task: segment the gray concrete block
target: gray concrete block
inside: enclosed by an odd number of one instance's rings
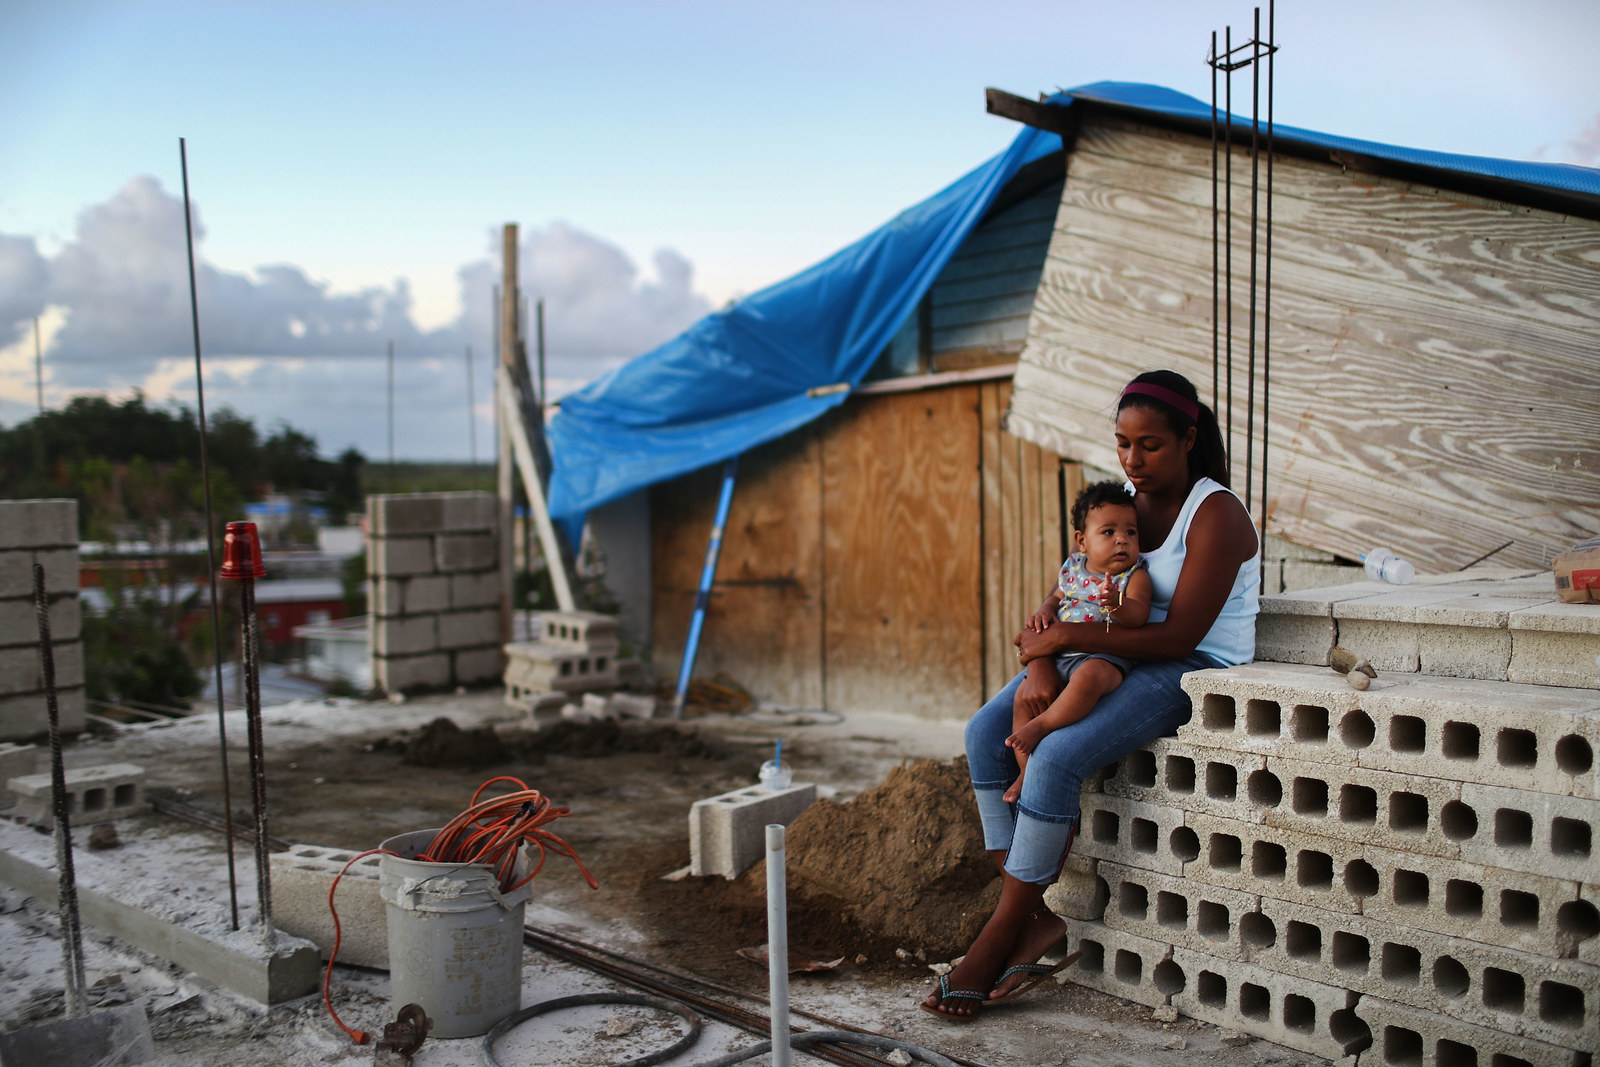
[[[1574,881],[1600,881],[1600,843],[1595,840],[1600,828],[1600,801],[1468,782],[1461,787],[1462,809],[1457,830],[1461,858],[1475,863]]]
[[[1142,803],[1103,794],[1086,794],[1082,800],[1080,827],[1075,846],[1076,852],[1088,858],[1105,860],[1176,876],[1182,876],[1186,856],[1192,857],[1189,839],[1194,834],[1184,829],[1184,813],[1181,809]]]
[[[1328,563],[1336,562],[1333,553],[1297,544],[1276,534],[1268,533],[1265,538],[1264,556],[1269,559],[1279,559]]]
[[[37,746],[0,742],[0,810],[10,809],[14,804],[16,799],[9,789],[9,783],[11,779],[35,774],[41,750]]]
[[[43,691],[0,698],[0,740],[20,740],[40,737],[48,733],[49,721],[46,697]],[[58,716],[62,734],[71,735],[81,732],[87,724],[85,692],[82,686],[58,691]]]
[[[534,618],[539,625],[539,643],[550,648],[581,650],[597,653],[615,654],[618,649],[618,622],[617,617],[588,612],[567,612],[551,611],[534,613]]]
[[[1337,1060],[1359,1053],[1365,1045],[1366,1031],[1358,1016],[1359,994],[1335,985],[1275,972],[1251,963],[1228,960],[1182,947],[1173,947],[1171,981],[1183,984],[1172,996],[1172,1004],[1184,1015],[1256,1036],[1311,1055]]]
[[[456,610],[486,607],[498,608],[500,593],[500,578],[497,569],[476,573],[458,573],[449,576],[449,607]]]
[[[45,499],[41,500],[0,500],[0,549],[25,548],[76,547],[78,543],[77,501],[68,499]]]
[[[1341,1061],[1359,1049],[1363,1030],[1353,1013],[1358,995],[1334,986],[1276,973],[1248,963],[1226,959],[1097,924],[1068,920],[1068,940],[1082,951],[1078,963],[1062,973],[1068,981],[1150,1006],[1173,1005],[1183,1015],[1267,1040],[1315,1056]]]
[[[1552,957],[1571,945],[1557,902],[1576,900],[1579,883],[1477,864],[1321,838],[1191,812],[1184,824],[1198,842],[1198,856],[1183,866],[1186,879],[1348,914],[1363,914],[1403,926]]]
[[[0,551],[0,598],[31,597],[34,591],[32,565],[36,561],[45,567],[46,595],[76,594],[79,587],[79,572],[78,549],[73,547],[35,549],[23,548]]]
[[[1427,675],[1473,679],[1507,679],[1512,650],[1512,636],[1508,629],[1471,626],[1426,625],[1418,628],[1419,673]]]
[[[1107,795],[1201,811],[1247,821],[1260,821],[1264,808],[1246,787],[1247,783],[1260,781],[1268,759],[1264,754],[1198,746],[1163,737],[1135,751],[1113,766],[1099,787]]]
[[[1337,642],[1337,629],[1327,604],[1293,599],[1288,596],[1264,597],[1261,601],[1257,624],[1255,657],[1256,661],[1325,665],[1331,650]]]
[[[23,646],[0,649],[0,696],[39,691],[42,687],[37,641],[33,646]]]
[[[765,826],[772,824],[788,824],[816,799],[815,785],[802,784],[779,790],[768,790],[756,785],[694,802],[689,817],[691,860],[690,870],[693,875],[720,875],[731,880],[765,856]]]
[[[442,575],[426,575],[412,577],[404,581],[403,597],[404,613],[408,615],[417,615],[447,610],[450,605],[450,578]]]
[[[436,569],[441,572],[479,571],[496,566],[497,560],[496,538],[491,532],[443,533],[436,538]]]
[[[1107,927],[1175,946],[1182,946],[1228,959],[1250,960],[1250,948],[1260,941],[1259,918],[1261,899],[1257,894],[1237,891],[1100,860],[1096,872],[1107,886],[1108,900],[1101,921]]]
[[[1370,661],[1373,667],[1382,672],[1415,673],[1420,669],[1421,648],[1418,628],[1414,623],[1393,621],[1388,619],[1336,618],[1338,636],[1337,643]]]
[[[1322,982],[1332,981],[1366,996],[1376,996],[1499,1031],[1519,1034],[1556,1044],[1569,1044],[1581,1036],[1589,1047],[1600,1047],[1600,968],[1481,944],[1464,938],[1450,938],[1362,916],[1344,915],[1268,898],[1262,901],[1260,943],[1250,954],[1251,961],[1272,970]]]
[[[1600,652],[1600,613],[1592,605],[1548,603],[1512,612],[1508,621],[1512,636],[1512,656],[1508,675],[1513,681],[1591,689],[1600,688],[1600,668],[1595,661]]]
[[[1476,1025],[1376,997],[1364,997],[1356,1010],[1371,1032],[1374,1047],[1360,1059],[1364,1067],[1464,1067],[1472,1064],[1495,1067],[1590,1067],[1590,1050],[1559,1046]]]
[[[370,541],[369,573],[376,579],[407,577],[435,572],[433,537],[401,537],[375,538]]]
[[[446,531],[493,530],[498,524],[497,499],[493,493],[479,491],[438,494],[443,502],[442,529]]]
[[[485,647],[458,650],[452,653],[452,670],[454,681],[462,686],[499,680],[502,676],[504,665],[504,653],[497,643]]]
[[[374,654],[381,657],[402,656],[430,652],[438,648],[437,617],[432,614],[413,617],[376,618],[372,620],[372,645]]]
[[[385,970],[389,967],[386,912],[379,894],[379,856],[371,855],[343,870],[358,852],[327,847],[299,844],[270,858],[274,922],[284,931],[314,943],[326,960],[334,947],[334,926],[327,899],[336,877],[339,881],[334,900],[341,928],[337,962]]]
[[[215,933],[183,927],[134,904],[118,899],[116,887],[101,889],[87,885],[81,875],[76,888],[82,922],[193,973],[266,1005],[303,997],[317,990],[322,971],[316,946],[280,932],[271,947],[264,947],[258,937],[228,932],[225,922],[211,928]],[[57,875],[52,866],[37,864],[0,848],[0,882],[35,896],[48,907],[56,907]]]
[[[404,581],[400,579],[371,579],[367,582],[370,614],[374,618],[398,617],[404,614]]]
[[[369,496],[367,503],[370,536],[377,538],[389,538],[410,535],[434,533],[444,528],[444,506],[443,494],[395,494]]]
[[[1600,699],[1592,691],[1496,681],[1381,675],[1365,693],[1354,690],[1334,672],[1312,667],[1257,663],[1225,670],[1193,672],[1182,683],[1196,705],[1192,719],[1179,730],[1179,740],[1202,747],[1227,748],[1309,761],[1357,765],[1396,772],[1600,799],[1600,768],[1594,755],[1600,747]]]
[[[443,613],[437,616],[437,634],[438,646],[442,649],[455,649],[497,644],[500,639],[500,617],[497,609],[479,609],[467,611]]]
[[[372,666],[374,685],[388,693],[444,688],[452,683],[450,656],[444,652],[417,656],[387,657],[374,656]]]
[[[532,692],[560,691],[569,693],[597,689],[615,688],[621,684],[619,661],[612,655],[544,648],[542,643],[520,642],[504,646],[508,659],[505,671],[505,684]]]
[[[67,794],[68,820],[75,824],[85,825],[144,813],[149,807],[143,791],[145,773],[143,767],[125,762],[97,766],[73,768],[64,771],[64,784]],[[15,797],[15,814],[35,826],[54,826],[53,781],[50,773],[36,773],[10,779],[7,786]]]
[[[1561,937],[1558,943],[1559,955],[1565,958],[1575,958],[1592,965],[1600,965],[1600,880],[1581,885],[1578,898],[1560,903],[1557,912],[1557,924]]]
[[[33,599],[0,599],[0,646],[26,646],[37,647],[39,640],[37,612]],[[81,616],[78,598],[74,595],[55,598],[49,605],[48,613],[53,647],[59,647],[60,642],[77,641],[81,632]]]

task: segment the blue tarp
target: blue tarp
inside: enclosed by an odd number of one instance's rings
[[[699,321],[685,333],[565,398],[546,429],[553,465],[549,495],[550,511],[575,545],[587,511],[647,486],[720,461],[801,427],[846,399],[845,391],[814,397],[807,390],[842,383],[855,387],[1008,181],[1025,165],[1061,148],[1060,136],[1025,127],[1007,150],[827,260]],[[1381,158],[1600,196],[1600,171],[1584,167],[1518,162],[1394,147],[1277,124],[1276,136]],[[1077,98],[1210,122],[1210,105],[1170,89],[1134,83],[1102,82],[1057,93],[1047,103],[1068,107]]]

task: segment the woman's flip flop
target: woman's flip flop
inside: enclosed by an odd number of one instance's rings
[[[946,999],[968,999],[982,1003],[990,1001],[989,995],[975,990],[950,989],[948,975],[939,975],[939,993],[941,1006]],[[923,1002],[918,1006],[923,1010],[951,1022],[964,1023],[973,1021],[979,1015],[976,1010],[970,1015],[960,1015],[944,1012]]]
[[[1014,965],[1002,973],[996,981],[997,986],[1013,975],[1022,974],[1033,975],[1031,979],[998,996],[991,994],[987,999],[988,1004],[1000,1004],[1017,998],[1071,965],[1079,958],[1080,952],[1074,951],[1055,964],[1035,963]]]

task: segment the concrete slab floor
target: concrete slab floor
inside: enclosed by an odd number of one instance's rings
[[[268,709],[264,715],[274,835],[349,849],[371,847],[390,833],[433,825],[464,807],[472,788],[493,773],[517,774],[575,812],[554,826],[590,865],[612,868],[654,838],[687,857],[687,812],[692,800],[750,782],[780,735],[799,780],[815,781],[821,794],[846,799],[877,784],[901,759],[952,756],[960,751],[962,724],[888,715],[771,714],[693,718],[693,729],[736,753],[718,763],[644,754],[612,759],[497,766],[493,771],[404,768],[363,755],[374,740],[446,715],[464,729],[488,723],[504,729],[526,724],[495,691],[401,703],[309,702]],[[964,1027],[916,1010],[934,977],[926,965],[914,960],[895,966],[795,979],[793,1007],[993,1067],[1067,1063],[1092,1067],[1253,1067],[1258,1064],[1321,1064],[1270,1043],[1224,1044],[1221,1030],[1189,1020],[1158,1023],[1148,1009],[1077,987],[1049,985]],[[373,1051],[356,1047],[330,1022],[318,995],[265,1008],[88,929],[86,951],[92,1004],[140,1003],[149,1013],[160,1064],[370,1064]],[[618,1063],[672,1042],[677,1022],[643,1009],[594,1007],[532,1021],[497,1046],[501,1062],[570,1065]],[[129,760],[150,768],[152,789],[175,788],[200,807],[218,800],[217,719],[211,715],[166,726],[131,728],[68,749],[70,765]],[[0,1022],[6,1030],[59,1016],[61,955],[53,913],[9,890],[0,894]],[[659,957],[621,888],[592,894],[554,858],[527,916],[532,924],[671,968],[681,962]],[[385,973],[340,966],[334,971],[334,1001],[349,1025],[378,1031],[393,1015]],[[625,986],[529,949],[524,955],[523,1003]],[[480,1064],[479,1040],[429,1041],[415,1058],[419,1067]],[[758,1040],[721,1024],[710,1024],[699,1045],[674,1063],[696,1064]],[[235,810],[248,807],[243,714],[230,712],[227,723]],[[130,859],[144,838],[173,833],[151,816],[122,829]],[[215,893],[226,883],[224,840],[218,834],[204,882]],[[243,900],[255,882],[251,849],[240,841],[235,857]],[[626,1036],[605,1037],[613,1016],[638,1020]],[[744,988],[765,989],[762,970],[748,964]],[[186,846],[184,864],[203,864]]]

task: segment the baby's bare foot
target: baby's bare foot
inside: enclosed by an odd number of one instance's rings
[[[1002,799],[1007,803],[1015,803],[1019,801],[1023,778],[1020,774],[1019,776],[1008,788],[1004,793]]]

